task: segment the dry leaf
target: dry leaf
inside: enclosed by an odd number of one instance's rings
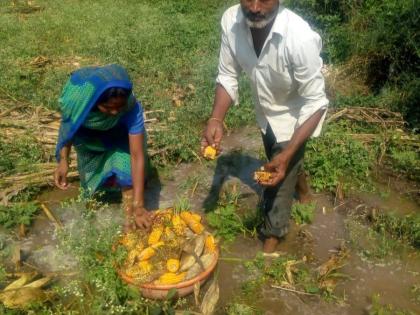
[[[196,306],[199,306],[199,302],[200,286],[200,281],[197,281],[194,285],[194,297]]]
[[[44,277],[42,278],[25,285],[24,287],[39,288],[40,288],[46,285],[50,282],[52,278],[50,277]]]
[[[26,287],[21,288],[0,293],[0,299],[6,307],[11,308],[25,308],[26,306],[35,302],[45,302],[48,298],[48,294],[42,290],[38,288]]]
[[[21,276],[21,277],[10,284],[4,288],[3,292],[10,290],[14,290],[18,289],[22,287],[32,280],[36,275],[36,273],[26,273]]]
[[[217,303],[219,299],[219,287],[216,279],[214,279],[203,299],[201,306],[201,311],[203,315],[211,315],[214,313]]]

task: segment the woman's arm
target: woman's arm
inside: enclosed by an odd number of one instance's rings
[[[131,161],[131,172],[133,187],[133,211],[135,216],[136,224],[141,228],[148,228],[151,223],[151,219],[149,214],[144,206],[144,194],[145,172],[145,155],[143,143],[144,141],[144,134],[129,134],[129,142]]]
[[[54,179],[55,185],[59,188],[64,190],[68,188],[67,176],[68,172],[69,164],[69,157],[71,149],[72,144],[73,143],[69,142],[60,150],[60,160],[58,163],[56,170],[54,174]]]

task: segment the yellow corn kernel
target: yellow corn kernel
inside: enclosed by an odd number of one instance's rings
[[[168,259],[167,262],[167,268],[169,272],[176,273],[179,269],[180,265],[180,261],[177,259]]]
[[[213,253],[216,249],[216,243],[214,238],[213,235],[208,235],[206,238],[205,242],[205,246],[206,252],[211,253]]]
[[[254,180],[258,181],[259,182],[266,182],[270,180],[272,175],[270,172],[262,171],[255,171],[254,174]]]
[[[202,219],[200,215],[196,213],[192,213],[191,216],[193,220],[197,222],[201,222],[201,218]]]
[[[193,220],[191,212],[187,211],[182,211],[181,213],[180,211],[180,216],[184,222],[188,224],[189,221]]]
[[[121,244],[127,248],[129,249],[134,248],[137,242],[137,235],[134,233],[127,233],[119,240],[120,244]]]
[[[193,232],[197,234],[201,234],[204,230],[204,226],[200,223],[195,220],[194,221],[193,214],[190,213],[192,212],[184,211],[180,213],[181,218],[186,222],[188,226]]]
[[[150,262],[148,261],[141,261],[137,264],[144,273],[148,273],[151,272],[152,268],[152,266]]]
[[[158,280],[158,283],[163,284],[175,284],[180,282],[185,278],[186,274],[186,272],[183,272],[179,274],[169,272],[161,275]]]
[[[204,230],[204,226],[199,222],[194,221],[190,221],[188,225],[188,226],[193,232],[197,234],[201,234]]]
[[[183,221],[179,215],[173,215],[172,220],[173,229],[177,235],[182,235],[184,234],[184,230],[186,225],[184,221]]]
[[[150,245],[151,248],[156,249],[166,244],[162,241],[161,241],[157,242],[158,243],[152,245],[151,247]]]
[[[203,154],[205,158],[213,160],[216,158],[217,150],[211,146],[207,146],[204,150],[204,154]]]
[[[148,239],[148,243],[149,245],[153,245],[159,242],[161,236],[163,232],[163,228],[162,226],[158,226],[154,228],[153,229],[150,234]]]
[[[147,260],[156,254],[155,249],[151,247],[147,247],[140,253],[138,257],[139,261],[143,261]]]

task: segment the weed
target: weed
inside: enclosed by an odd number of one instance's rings
[[[372,303],[369,310],[368,311],[368,315],[414,315],[414,313],[413,312],[399,309],[396,309],[393,305],[389,304],[381,304],[380,297],[379,293],[372,296]]]
[[[314,203],[305,204],[295,203],[292,205],[291,214],[292,218],[294,219],[296,223],[300,225],[303,224],[308,224],[312,223],[314,217],[315,205]]]
[[[259,310],[255,307],[251,306],[241,303],[232,303],[227,307],[226,311],[227,315],[256,315],[263,314],[263,311]]]
[[[177,197],[177,200],[174,206],[174,208],[175,212],[180,213],[178,212],[189,210],[191,209],[191,204],[188,198],[184,196],[180,197]]]
[[[7,206],[0,205],[0,224],[7,228],[12,228],[21,224],[30,225],[34,216],[39,209],[37,203],[31,202],[27,202],[25,203],[13,203]]]
[[[355,250],[358,252],[362,259],[370,261],[377,261],[384,262],[385,260],[389,261],[394,253],[395,254],[398,247],[396,241],[383,234],[377,232],[368,226],[360,222],[354,218],[350,218],[346,220],[346,225],[349,235],[350,243]]]
[[[246,228],[245,228],[241,217],[237,213],[237,207],[231,203],[227,205],[218,207],[212,212],[207,214],[207,221],[211,227],[216,230],[216,235],[222,238],[227,242],[231,242],[235,239],[238,234],[247,232]]]
[[[416,248],[420,248],[420,215],[415,213],[406,215],[400,215],[393,213],[388,213],[382,212],[372,218],[372,227],[379,233],[387,236],[399,241],[401,241],[411,245]]]
[[[305,167],[311,175],[311,186],[317,191],[327,190],[333,192],[335,191],[340,182],[344,182],[344,188],[356,187],[360,190],[369,190],[374,189],[370,177],[372,168],[375,162],[374,153],[357,141],[346,135],[345,128],[337,125],[330,125],[326,127],[325,134],[321,137],[308,143],[306,152]]]
[[[415,303],[420,304],[420,284],[416,284],[411,287],[410,291],[412,298],[412,299]]]

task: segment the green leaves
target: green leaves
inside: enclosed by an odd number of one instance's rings
[[[312,223],[314,217],[315,205],[314,203],[306,204],[294,203],[292,206],[291,215],[295,222],[300,225],[303,224],[307,224]]]

